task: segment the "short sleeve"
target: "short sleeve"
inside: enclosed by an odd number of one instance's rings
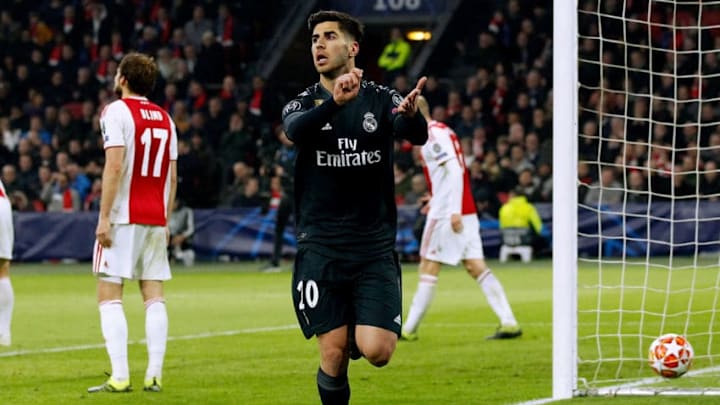
[[[129,111],[124,103],[117,101],[108,105],[101,114],[100,123],[101,131],[105,148],[120,146],[126,146],[123,130],[126,124],[126,118],[128,117],[132,118]]]

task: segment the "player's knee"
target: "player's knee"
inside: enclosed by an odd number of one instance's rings
[[[323,364],[327,364],[332,368],[339,367],[343,362],[347,356],[346,352],[343,348],[339,347],[331,347],[329,348],[324,348],[322,352],[322,360]]]
[[[478,260],[469,260],[465,262],[465,268],[467,272],[472,278],[476,279],[481,276],[489,272],[489,268],[483,260],[476,259]]]
[[[395,349],[395,342],[374,346],[363,350],[363,356],[373,365],[377,367],[382,367],[388,364],[390,360]]]

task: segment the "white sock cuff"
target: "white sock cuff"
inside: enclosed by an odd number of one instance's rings
[[[490,268],[488,268],[480,274],[476,279],[476,281],[480,284],[488,277],[492,274],[492,272]]]
[[[122,305],[122,300],[121,300],[117,299],[119,300],[111,300],[101,301],[99,304],[99,308],[101,308],[112,305]]]
[[[422,274],[421,273],[419,282],[421,283],[434,285],[437,284],[438,278],[439,277],[429,274]]]
[[[144,302],[144,306],[147,311],[153,304],[160,303],[165,303],[165,301],[163,297],[155,297],[157,298],[152,298]]]

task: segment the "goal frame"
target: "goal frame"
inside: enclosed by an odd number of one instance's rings
[[[587,389],[579,387],[578,368],[578,169],[579,106],[578,101],[579,84],[578,79],[579,60],[578,55],[578,0],[553,0],[553,7],[553,173],[553,215],[552,228],[553,302],[552,319],[553,325],[552,364],[552,400],[568,399],[578,396],[639,396],[720,396],[720,388],[685,389],[645,387],[659,378],[648,378],[612,387]],[[688,375],[720,371],[720,367],[714,367],[707,370],[691,370]]]
[[[578,39],[577,16],[578,0],[553,0],[553,172],[557,174],[553,176],[553,253],[552,257],[553,269],[553,382],[552,399],[572,399],[577,387],[577,280],[578,256],[577,251],[577,187],[578,135],[578,69],[577,43]]]

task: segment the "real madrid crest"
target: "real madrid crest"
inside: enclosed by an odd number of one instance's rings
[[[362,124],[365,131],[369,133],[372,133],[376,131],[378,127],[378,124],[372,112],[368,112],[364,114],[364,119]]]

